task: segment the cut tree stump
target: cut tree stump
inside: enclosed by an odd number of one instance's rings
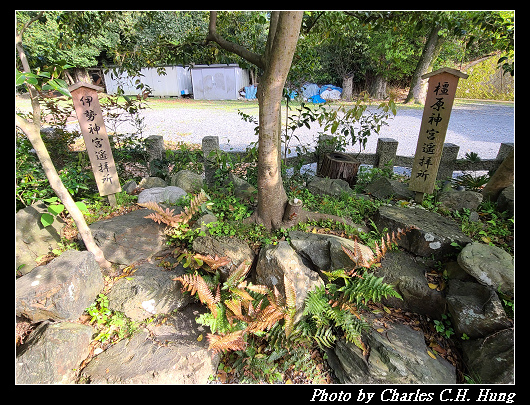
[[[327,177],[333,179],[341,179],[347,181],[351,188],[354,186],[357,180],[357,173],[361,163],[360,161],[346,154],[338,152],[332,152],[324,155],[318,176],[321,177]]]

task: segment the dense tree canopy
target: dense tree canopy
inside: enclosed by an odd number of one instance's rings
[[[342,86],[344,78],[351,75],[356,91],[369,90],[376,80],[407,86],[411,80],[433,27],[437,28],[436,34],[437,48],[430,67],[455,66],[497,52],[513,57],[514,11],[402,11],[380,12],[306,11],[288,82],[295,85],[308,81]],[[133,72],[141,67],[173,64],[238,63],[258,74],[262,73],[253,64],[213,43],[204,41],[208,31],[208,11],[128,11],[116,12],[48,11],[26,31],[24,47],[31,65],[37,68],[64,62],[79,68],[116,65]],[[260,11],[218,12],[217,30],[221,36],[258,54],[262,53],[267,40],[270,12]],[[17,14],[17,24],[21,26],[38,13],[20,10]],[[505,71],[513,73],[513,63],[505,61]]]

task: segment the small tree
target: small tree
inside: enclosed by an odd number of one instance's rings
[[[215,42],[224,49],[239,55],[264,71],[259,81],[258,93],[259,109],[258,171],[258,207],[253,217],[256,221],[263,224],[267,229],[277,229],[281,227],[283,215],[287,201],[287,196],[283,186],[280,167],[281,151],[281,104],[283,88],[290,69],[300,30],[303,15],[303,11],[275,11],[271,13],[268,37],[264,53],[260,54],[255,53],[238,44],[226,40],[216,32],[217,11],[210,11],[209,31],[206,40]]]
[[[23,34],[28,27],[42,16],[42,11],[37,16],[29,20],[19,32],[17,29],[15,39],[16,47],[23,69],[23,73],[17,75],[17,85],[25,83],[29,91],[33,112],[33,123],[15,114],[16,126],[21,129],[30,141],[37,155],[52,188],[70,214],[75,223],[88,251],[94,254],[96,260],[101,268],[108,269],[112,266],[105,258],[100,248],[96,245],[83,215],[70,194],[63,184],[55,168],[40,134],[41,125],[40,118],[41,112],[36,85],[43,90],[52,89],[59,91],[63,94],[70,96],[65,82],[58,78],[61,68],[55,68],[51,72],[47,71],[32,73],[22,44]]]

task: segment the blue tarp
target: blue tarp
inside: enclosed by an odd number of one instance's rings
[[[322,98],[321,98],[319,94],[316,94],[314,95],[308,99],[310,102],[315,103],[324,103],[327,101]]]
[[[339,87],[328,84],[330,85],[323,85],[320,89],[319,94],[321,94],[325,91],[328,90],[338,90],[341,94],[343,90],[343,89]]]
[[[251,99],[256,99],[257,87],[253,86],[248,86],[244,88],[245,90],[245,98],[250,100]]]

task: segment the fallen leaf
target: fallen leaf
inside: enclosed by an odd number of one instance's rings
[[[292,383],[291,379],[288,378],[285,383],[286,384],[293,384],[293,381]]]
[[[204,335],[200,334],[197,339],[197,341],[201,342],[203,340],[203,336]]]
[[[383,308],[386,313],[391,314],[391,310],[387,307],[383,305]]]
[[[427,350],[428,355],[432,358],[435,359],[436,359],[436,355],[434,354],[429,350]]]
[[[435,290],[433,289],[437,289],[438,285],[437,284],[429,283],[428,284],[429,288]]]
[[[377,330],[377,332],[381,333],[385,331],[385,329],[383,328],[379,328],[375,330]]]

